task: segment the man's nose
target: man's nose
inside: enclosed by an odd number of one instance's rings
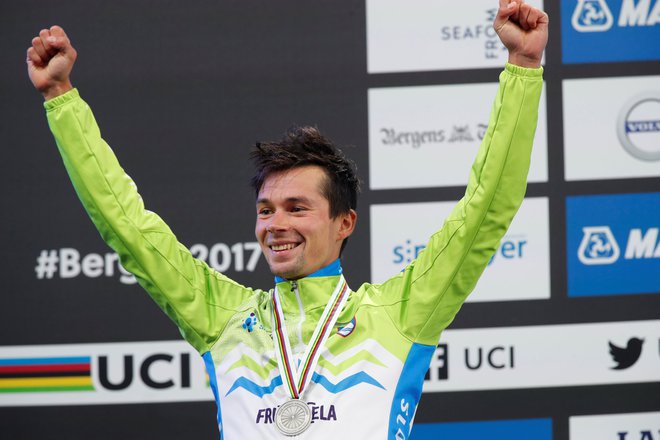
[[[290,224],[288,220],[288,217],[285,212],[280,211],[276,211],[271,217],[270,222],[267,227],[266,230],[271,233],[276,232],[281,232],[290,229]]]

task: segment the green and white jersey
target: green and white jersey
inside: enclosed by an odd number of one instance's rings
[[[542,69],[529,69],[508,65],[502,73],[487,132],[473,166],[466,193],[415,261],[383,284],[363,284],[352,291],[324,348],[310,383],[302,397],[312,410],[313,424],[299,438],[314,439],[356,438],[361,439],[408,439],[428,365],[442,331],[450,324],[499,244],[524,197],[542,82]],[[221,438],[283,439],[273,423],[277,407],[289,399],[276,362],[272,334],[272,292],[244,287],[210,268],[205,262],[195,259],[157,215],[145,209],[136,187],[103,139],[89,107],[73,90],[45,103],[49,123],[77,193],[104,240],[119,254],[123,266],[134,274],[145,289],[181,330],[182,335],[204,357],[217,404]],[[277,280],[292,351],[300,355],[307,343],[342,271],[338,261],[305,278],[295,281]]]

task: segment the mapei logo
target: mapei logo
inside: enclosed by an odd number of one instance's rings
[[[618,244],[609,226],[583,227],[584,235],[578,251],[578,257],[581,262],[586,265],[597,265],[612,264],[616,263],[620,256],[620,252]],[[628,260],[639,259],[660,258],[659,228],[650,228],[645,231],[638,228],[632,228],[629,233],[624,258]]]
[[[573,13],[571,22],[574,29],[580,32],[602,32],[607,31],[614,25],[614,18],[606,0],[578,0]],[[656,0],[655,4],[652,9],[650,0],[622,0],[617,22],[617,27],[649,26],[653,26],[660,23],[660,0]]]
[[[580,32],[586,32],[605,31],[612,27],[613,18],[609,8],[605,0],[579,0],[572,17],[572,24],[574,28]]]
[[[578,251],[578,257],[581,262],[586,265],[607,264],[611,264],[617,261],[620,253],[618,245],[609,227],[605,226],[598,226],[596,227],[587,227],[583,228],[584,235]]]
[[[617,133],[620,143],[629,154],[638,159],[645,161],[660,161],[660,92],[640,94],[634,97],[624,105],[619,114],[617,125]],[[656,3],[660,6],[660,0]]]
[[[660,268],[660,193],[629,194],[586,196],[570,196],[566,199],[568,292],[569,296],[583,296],[621,294],[660,293],[660,277],[656,276]]]
[[[660,40],[660,0],[561,0],[562,55],[563,63],[615,62],[653,60],[660,60],[660,45],[654,43]]]

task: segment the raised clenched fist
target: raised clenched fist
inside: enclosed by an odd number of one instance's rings
[[[527,4],[522,0],[499,0],[499,9],[493,25],[495,30],[502,42],[507,48],[509,52],[509,62],[524,67],[539,67],[544,49],[548,40],[548,15],[543,11]]]
[[[76,50],[72,46],[64,30],[58,26],[53,26],[49,29],[42,29],[37,36],[32,39],[32,45],[27,51],[27,58],[28,74],[35,88],[41,92],[46,100],[51,99],[72,89],[69,76],[77,56]]]

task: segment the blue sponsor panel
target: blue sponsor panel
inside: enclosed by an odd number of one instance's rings
[[[561,0],[562,53],[563,62],[569,64],[577,63],[658,60],[660,55],[660,0]]]
[[[414,440],[431,440],[446,439],[479,440],[487,439],[492,440],[552,440],[552,419],[544,419],[507,420],[497,421],[461,422],[446,423],[418,424],[413,426],[410,438]]]
[[[568,297],[649,293],[660,292],[660,211],[660,193],[643,193],[637,194],[585,196],[568,197],[566,203]]]

